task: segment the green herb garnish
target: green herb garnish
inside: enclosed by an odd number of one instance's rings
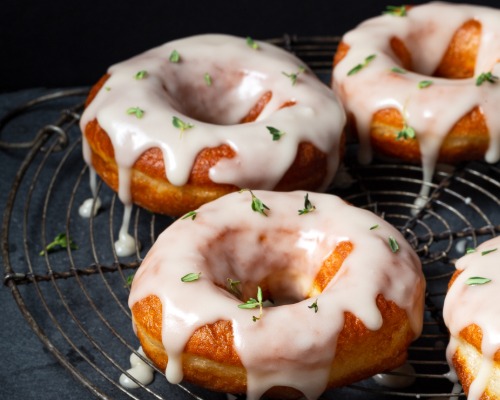
[[[262,290],[260,286],[258,286],[257,291],[257,299],[251,298],[244,303],[243,304],[239,304],[238,307],[242,309],[248,309],[259,308],[259,315],[258,317],[254,316],[252,317],[254,322],[255,322],[261,318],[263,313],[263,303]]]
[[[302,66],[301,65],[296,73],[290,73],[282,72],[282,74],[290,79],[292,83],[292,87],[293,85],[294,87],[297,82],[298,76],[302,73],[306,71],[305,67]]]
[[[125,287],[131,287],[135,274],[130,274],[132,275],[129,275],[126,279]]]
[[[211,74],[205,73],[204,78],[205,82],[207,86],[211,86],[212,84],[212,79],[210,75]]]
[[[179,129],[180,129],[181,133],[182,133],[186,130],[190,129],[194,127],[194,124],[187,122],[185,122],[179,118],[175,116],[173,116],[172,121],[173,126]]]
[[[404,69],[399,67],[394,67],[390,70],[393,72],[401,74],[405,74],[408,72]]]
[[[390,236],[388,240],[389,240],[389,245],[393,253],[397,253],[399,250],[400,249],[399,245],[394,237]]]
[[[421,89],[426,88],[432,85],[433,83],[433,81],[429,80],[423,80],[418,83],[418,87]]]
[[[170,62],[174,63],[178,63],[180,60],[180,55],[177,50],[173,50],[170,55],[169,60]]]
[[[493,248],[495,249],[486,250],[481,252],[482,257],[483,256],[491,253],[497,251],[497,248]]]
[[[251,207],[254,212],[257,212],[267,217],[266,210],[270,210],[270,208],[265,205],[260,199],[256,197],[250,189],[241,189],[239,192],[241,193],[245,191],[247,191],[251,193],[252,199]]]
[[[268,132],[272,135],[272,139],[273,141],[277,141],[286,133],[278,129],[270,126],[265,127],[270,131]]]
[[[136,81],[137,80],[141,80],[147,77],[148,74],[146,70],[142,70],[138,72],[137,72],[135,76]]]
[[[372,226],[371,225],[370,230],[372,230],[376,229],[380,226],[377,224],[376,224]]]
[[[311,306],[307,306],[309,307],[307,308],[314,309],[315,314],[316,313],[318,312],[318,308],[317,299],[316,300]]]
[[[491,282],[491,279],[482,277],[470,277],[466,280],[465,284],[473,286],[474,285],[482,285]]]
[[[242,283],[238,280],[232,280],[231,278],[227,278],[227,282],[229,290],[236,296],[239,297],[241,296],[241,290],[240,292],[239,285]]]
[[[407,11],[406,6],[402,5],[403,6],[387,6],[385,12],[384,10],[383,14],[387,14],[397,16],[403,17],[407,15]]]
[[[131,108],[127,109],[127,114],[131,115],[135,115],[138,119],[140,119],[144,116],[145,112],[145,111],[138,107],[129,107]]]
[[[183,282],[191,282],[196,281],[200,278],[201,272],[199,273],[189,273],[182,277],[181,280]]]
[[[494,75],[490,72],[485,72],[487,73],[482,73],[477,77],[476,82],[476,86],[480,86],[485,82],[496,83],[496,82],[498,79],[498,77]]]
[[[473,248],[467,248],[466,250],[466,254],[470,254],[475,252],[477,251]]]
[[[246,36],[246,44],[251,48],[258,51],[259,47],[258,43],[253,40],[249,35],[247,38]]]
[[[298,210],[298,214],[301,215],[309,213],[317,209],[316,208],[310,201],[308,197],[308,192],[305,196],[304,207],[302,210]]]
[[[51,243],[47,244],[44,250],[40,251],[39,255],[42,256],[46,254],[63,248],[68,248],[68,245],[70,249],[74,250],[78,249],[78,246],[73,242],[71,238],[67,237],[66,233],[61,233],[56,236],[55,237]]]
[[[411,127],[409,126],[405,123],[402,130],[400,130],[397,134],[396,138],[397,140],[404,139],[415,139],[416,135],[415,130]]]
[[[364,62],[357,65],[348,72],[347,75],[349,76],[353,75],[357,73],[362,69],[368,65],[376,56],[376,54],[372,54],[365,58]]]
[[[181,221],[182,220],[190,218],[193,220],[195,219],[197,215],[197,211],[189,211],[181,217]]]

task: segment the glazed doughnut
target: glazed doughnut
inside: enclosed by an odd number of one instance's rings
[[[299,192],[244,191],[229,194],[205,205],[175,222],[160,235],[138,270],[133,281],[129,301],[136,333],[146,354],[165,374],[170,383],[178,383],[183,379],[213,390],[231,393],[247,393],[247,399],[258,399],[264,394],[281,398],[295,398],[301,394],[314,400],[328,388],[348,384],[405,363],[408,344],[421,333],[425,284],[418,256],[395,228],[371,212],[349,205],[334,195]],[[261,300],[275,306],[250,309],[239,308],[240,304],[259,302],[259,287],[263,294]],[[194,274],[196,281],[184,282],[180,278]]]
[[[447,350],[447,355],[450,365],[456,372],[469,400],[486,399],[500,399],[500,304],[497,297],[500,292],[500,236],[482,243],[474,252],[465,255],[456,262],[457,270],[453,276],[445,300],[443,311],[444,321],[449,329],[451,338]]]
[[[497,80],[500,75],[500,10],[484,7],[436,2],[418,6],[395,8],[393,12],[367,20],[343,36],[334,60],[332,86],[345,105],[351,130],[360,138],[360,162],[370,162],[372,151],[411,162],[422,162],[425,181],[430,181],[437,162],[453,163],[484,158],[492,164],[500,159],[500,114],[497,109],[500,99],[500,84]]]
[[[170,42],[113,66],[91,91],[80,123],[83,134],[84,158],[105,182],[117,192],[125,205],[133,202],[151,211],[174,216],[180,215],[222,195],[243,187],[289,191],[295,189],[322,190],[330,183],[339,164],[345,115],[335,95],[295,56],[268,43],[252,41],[225,35],[200,35]]]

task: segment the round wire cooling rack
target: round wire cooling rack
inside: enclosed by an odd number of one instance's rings
[[[123,209],[115,194],[105,184],[97,184],[97,196],[102,199],[103,206],[98,214],[86,220],[79,216],[78,207],[89,197],[88,170],[81,157],[81,137],[77,125],[86,89],[54,93],[35,99],[15,110],[0,121],[0,134],[7,132],[11,122],[22,119],[50,102],[59,104],[55,122],[43,125],[29,143],[0,142],[0,150],[25,147],[27,152],[18,170],[6,204],[2,227],[2,254],[5,266],[4,282],[11,290],[20,311],[34,332],[53,355],[75,378],[98,398],[169,399],[226,399],[227,395],[208,392],[188,384],[170,385],[161,377],[162,371],[156,370],[156,377],[152,384],[128,390],[119,384],[119,377],[130,368],[129,356],[137,353],[138,343],[131,326],[131,315],[127,305],[128,281],[159,233],[172,222],[171,218],[152,214],[135,206],[130,231],[140,245],[133,256],[123,258],[117,257],[113,246],[119,231]],[[454,261],[464,253],[467,247],[472,247],[500,233],[500,166],[476,162],[450,167],[438,168],[425,206],[420,208],[414,205],[423,182],[421,167],[377,160],[370,166],[359,165],[354,154],[356,145],[350,145],[341,178],[329,190],[357,206],[371,210],[396,226],[413,246],[422,261],[428,285],[423,335],[409,348],[409,371],[387,373],[402,377],[408,386],[396,389],[383,386],[369,379],[344,388],[331,390],[323,395],[323,399],[380,399],[408,397],[421,398],[457,398],[465,396],[447,377],[449,370],[445,356],[448,334],[442,320],[442,307],[448,281],[454,270]],[[320,75],[329,73],[338,38],[300,38],[286,35],[272,42],[296,53]],[[40,253],[57,236],[64,237],[74,244],[53,252]]]

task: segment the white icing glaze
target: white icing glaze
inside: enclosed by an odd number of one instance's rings
[[[468,398],[472,400],[479,399],[485,388],[491,373],[493,357],[496,351],[500,349],[500,320],[498,316],[500,312],[500,303],[496,299],[500,290],[500,237],[496,237],[478,246],[475,252],[465,255],[456,262],[457,270],[463,271],[456,279],[450,288],[445,299],[443,311],[444,320],[451,334],[451,338],[447,350],[447,357],[450,364],[459,344],[458,339],[460,331],[471,324],[475,324],[482,328],[483,338],[481,346],[482,360],[478,376],[471,386]],[[492,280],[487,284],[471,286],[465,283],[469,277],[484,277]],[[482,253],[495,248],[499,250],[483,255]]]
[[[96,119],[108,134],[114,147],[119,176],[119,196],[123,203],[130,203],[130,171],[133,164],[144,151],[153,147],[161,148],[165,162],[167,179],[174,185],[181,186],[187,182],[195,157],[203,149],[228,144],[237,154],[233,159],[223,159],[210,169],[209,175],[213,182],[232,184],[241,187],[273,189],[293,162],[299,142],[310,142],[328,156],[328,172],[322,190],[332,180],[339,162],[339,142],[345,122],[345,114],[334,93],[309,70],[300,74],[295,85],[283,73],[295,73],[305,64],[291,54],[270,44],[259,42],[259,50],[251,49],[242,38],[214,34],[196,36],[170,42],[109,68],[110,77],[83,114],[80,123],[83,132],[89,121]],[[272,91],[272,98],[255,122],[238,124],[264,93]],[[185,122],[193,123],[194,127],[181,133],[171,122],[174,115]],[[266,126],[271,126],[287,133],[279,140],[273,141]],[[145,112],[142,118],[126,114],[130,107],[139,107]],[[83,142],[83,154],[87,163],[91,164],[89,147],[84,135]],[[180,63],[168,62],[173,49],[180,53]],[[146,77],[140,80],[134,79],[138,71],[147,71]],[[203,78],[207,72],[211,76],[212,84],[208,87]],[[279,109],[287,101],[295,102],[295,106]]]
[[[95,216],[98,212],[102,204],[101,199],[97,195],[97,190],[96,173],[94,168],[89,167],[89,182],[91,190],[93,197],[87,199],[80,205],[79,210],[79,215],[83,218],[89,218]]]
[[[124,210],[122,224],[119,233],[118,240],[114,242],[115,251],[118,256],[123,257],[130,256],[136,252],[136,247],[140,247],[140,243],[137,243],[135,239],[128,232],[130,221],[132,209],[132,204],[124,204]]]
[[[500,159],[500,114],[497,109],[500,99],[500,85],[487,83],[476,87],[475,80],[479,74],[490,71],[500,77],[500,24],[500,10],[485,7],[433,2],[428,4],[412,7],[405,17],[384,15],[367,20],[345,35],[342,40],[351,47],[343,60],[338,63],[333,72],[333,86],[343,102],[347,113],[353,113],[360,138],[360,162],[369,162],[372,157],[369,138],[372,116],[376,111],[387,108],[395,108],[401,112],[407,124],[415,129],[421,150],[424,182],[431,182],[441,144],[446,135],[459,119],[478,105],[484,114],[490,135],[490,144],[484,159],[492,164]],[[429,77],[436,69],[455,31],[469,19],[478,20],[482,26],[481,42],[475,68],[474,78],[457,80]],[[390,71],[394,67],[401,67],[400,62],[390,47],[391,37],[397,37],[403,41],[412,55],[413,70],[403,74]],[[375,59],[358,73],[348,76],[348,72],[371,54],[377,55]],[[418,89],[418,82],[430,79],[434,82],[425,89]],[[428,187],[424,185],[420,195],[425,198],[428,194]]]
[[[376,374],[373,378],[376,383],[382,386],[393,388],[403,388],[411,386],[416,380],[415,374],[415,370],[412,365],[407,362],[401,366],[391,371],[392,373]]]
[[[132,353],[130,357],[130,362],[131,368],[127,370],[127,373],[144,385],[148,385],[153,381],[154,375],[154,369],[134,353]],[[128,389],[134,389],[140,386],[135,382],[128,376],[125,374],[121,374],[119,379],[119,383],[124,387]],[[147,358],[143,351],[142,346],[137,350],[142,356]]]
[[[344,312],[349,311],[358,316],[370,330],[380,329],[382,319],[376,304],[376,295],[381,294],[407,311],[415,337],[422,331],[424,280],[419,259],[400,233],[389,224],[369,211],[349,206],[336,196],[312,193],[308,197],[316,208],[314,212],[299,216],[297,210],[303,208],[305,192],[284,193],[255,191],[255,195],[270,208],[267,217],[252,211],[250,192],[233,193],[200,207],[195,219],[178,220],[161,234],[134,277],[128,306],[151,294],[158,296],[163,306],[162,339],[168,355],[167,378],[174,384],[182,379],[181,355],[187,341],[198,327],[221,320],[231,320],[234,333],[234,346],[248,374],[248,399],[257,399],[269,388],[276,385],[292,386],[302,391],[308,399],[315,399],[324,391],[330,366],[334,357],[337,337],[344,324]],[[287,305],[265,308],[261,319],[254,323],[251,317],[258,312],[237,308],[241,302],[214,284],[226,285],[227,277],[244,283],[242,290],[255,298],[255,287],[266,280],[275,301]],[[350,240],[354,248],[337,274],[317,299],[318,313],[308,308],[316,297],[306,298],[312,282],[322,264],[339,242]],[[201,272],[200,280],[184,284],[180,278],[186,274]],[[387,240],[392,234],[400,246],[399,252],[393,254]],[[377,223],[378,229],[370,230]]]

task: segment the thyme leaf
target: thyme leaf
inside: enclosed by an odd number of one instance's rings
[[[376,224],[372,226],[371,225],[370,230],[372,230],[376,229],[380,226],[377,224]]]
[[[483,256],[491,253],[497,251],[497,248],[493,248],[495,249],[486,250],[481,252],[482,257]]]
[[[148,72],[145,70],[141,70],[136,73],[135,78],[137,80],[141,80],[147,77],[148,76]]]
[[[396,240],[393,236],[390,236],[388,240],[389,240],[389,245],[393,253],[397,253],[398,252],[400,248],[399,245]]]
[[[179,63],[180,59],[180,55],[178,51],[174,49],[171,53],[169,59],[170,62],[175,63]]]
[[[211,86],[212,84],[212,79],[209,73],[205,73],[204,78],[204,80],[207,86]]]
[[[237,297],[240,297],[241,295],[241,291],[239,288],[240,283],[241,285],[241,281],[237,280],[234,280],[230,278],[227,278],[227,282],[229,290]]]
[[[394,67],[390,70],[393,72],[401,74],[405,74],[408,72],[404,69],[399,67]]]
[[[189,273],[180,278],[182,282],[191,282],[196,281],[200,278],[201,272],[199,273]]]
[[[482,285],[491,282],[491,279],[483,277],[470,277],[466,280],[465,284],[472,286],[477,285]]]
[[[197,211],[193,211],[195,210],[188,212],[181,217],[181,221],[182,220],[190,218],[193,220],[195,219],[197,215]]]
[[[433,81],[431,80],[423,80],[418,83],[418,88],[423,89],[428,87],[432,85],[433,83]]]

